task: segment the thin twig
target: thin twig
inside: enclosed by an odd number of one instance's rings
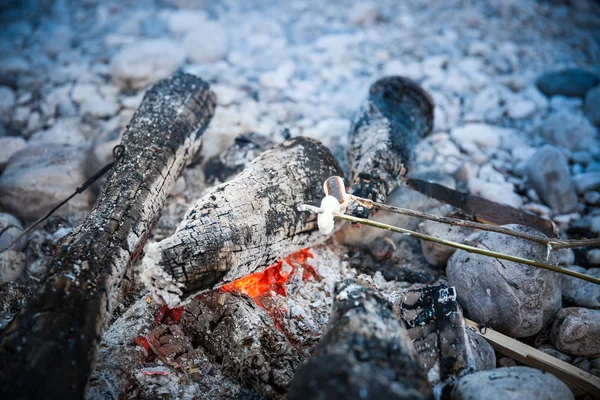
[[[366,207],[395,213],[428,220],[440,223],[469,228],[494,232],[504,234],[549,246],[553,249],[559,249],[583,247],[592,246],[590,247],[600,247],[600,238],[576,240],[567,240],[555,239],[521,232],[517,232],[505,227],[454,218],[435,215],[399,207],[379,203],[366,199],[355,196],[351,196],[351,198]]]

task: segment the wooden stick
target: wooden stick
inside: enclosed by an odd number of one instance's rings
[[[600,398],[600,379],[592,374],[547,354],[487,327],[483,328],[477,323],[471,320],[465,318],[465,323],[476,331],[481,336],[488,340],[497,351],[526,365],[543,370],[554,375],[558,378],[562,380],[570,386],[589,394],[594,398]]]
[[[146,240],[159,216],[165,200],[183,168],[200,146],[200,136],[213,115],[216,100],[205,82],[191,75],[179,73],[156,84],[145,95],[140,107],[133,117],[123,137],[124,154],[114,165],[105,186],[89,216],[63,242],[54,259],[50,277],[5,331],[0,344],[0,397],[8,399],[39,398],[82,399],[95,358],[97,344],[121,296],[122,279],[127,269],[140,253]]]

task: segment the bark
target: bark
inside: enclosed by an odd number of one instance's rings
[[[144,273],[142,278],[148,287],[172,307],[179,305],[182,301],[204,290],[218,286],[255,272],[282,257],[325,240],[325,236],[318,231],[316,214],[297,211],[297,205],[305,203],[318,203],[323,196],[323,183],[329,176],[342,174],[337,162],[329,150],[319,142],[311,139],[299,137],[288,141],[264,153],[232,180],[213,189],[189,210],[174,235],[158,243],[148,247],[144,263]]]
[[[430,96],[415,81],[397,76],[393,76],[378,80],[370,87],[369,96],[355,117],[350,131],[348,155],[352,181],[350,194],[385,204],[388,195],[401,183],[400,178],[406,171],[417,143],[430,132],[433,126],[434,103]],[[370,211],[356,203],[352,202],[350,206],[350,214],[364,218],[368,217]]]
[[[82,397],[95,359],[97,344],[115,308],[126,269],[140,253],[144,243],[159,215],[165,199],[186,163],[199,146],[199,137],[206,127],[214,111],[215,97],[201,79],[185,74],[178,74],[159,82],[147,92],[138,110],[134,115],[123,138],[124,154],[115,165],[105,186],[89,216],[69,236],[61,245],[53,262],[53,273],[5,331],[0,346],[0,364],[3,369],[0,379],[0,390],[4,398],[45,398],[78,399]]]
[[[289,400],[322,399],[433,399],[426,377],[417,362],[414,346],[406,330],[393,313],[388,303],[372,290],[348,280],[338,286],[327,332],[317,347],[313,356],[295,375],[289,393]]]
[[[275,326],[269,315],[250,298],[220,291],[216,291],[198,297],[185,307],[185,311],[181,321],[184,331],[192,340],[193,346],[204,348],[224,370],[231,377],[236,377],[262,395],[268,398],[284,398],[294,373],[301,363],[298,353],[283,334]]]

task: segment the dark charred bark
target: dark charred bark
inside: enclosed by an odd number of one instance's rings
[[[327,332],[317,347],[313,356],[296,374],[289,391],[289,400],[324,399],[432,399],[433,397],[425,376],[417,361],[415,350],[406,330],[392,311],[388,302],[373,291],[349,280],[341,283],[336,289],[336,294]]]
[[[406,172],[416,145],[420,140],[430,132],[433,126],[434,103],[430,96],[415,82],[409,79],[397,76],[380,79],[370,87],[369,96],[355,117],[350,131],[348,155],[351,173],[351,194],[385,204],[388,195],[401,183],[399,178]],[[350,206],[350,214],[365,218],[369,216],[369,210],[354,202]]]
[[[224,372],[232,377],[236,377],[262,395],[268,398],[284,398],[294,373],[301,363],[298,353],[289,342],[283,333],[278,330],[267,313],[250,298],[220,291],[215,291],[196,298],[186,306],[181,322],[185,333],[191,338],[194,346],[203,348],[218,364],[222,365]]]
[[[90,215],[71,233],[58,250],[50,277],[5,331],[0,347],[0,391],[6,399],[39,398],[82,399],[95,357],[97,344],[117,304],[125,271],[139,253],[159,215],[165,199],[184,166],[199,146],[199,137],[206,127],[214,111],[215,99],[207,84],[200,79],[186,74],[178,74],[159,82],[147,92],[138,110],[134,115],[123,138],[124,154],[115,165]]]
[[[201,291],[218,286],[255,272],[262,267],[267,267],[279,258],[315,244],[326,239],[317,229],[316,214],[297,211],[297,206],[304,203],[317,204],[323,196],[323,183],[329,176],[342,174],[337,162],[329,150],[319,142],[311,139],[299,137],[287,141],[264,153],[247,167],[243,172],[227,183],[218,186],[200,200],[187,213],[174,235],[152,246],[148,246],[144,264],[144,283],[172,307],[179,305],[181,301]]]

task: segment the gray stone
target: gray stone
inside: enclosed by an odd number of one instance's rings
[[[10,160],[4,172],[0,177],[0,206],[14,215],[24,220],[33,220],[38,219],[58,203],[67,197],[86,180],[83,168],[85,157],[85,153],[81,148],[67,145],[39,144],[41,145],[31,146],[15,154]],[[75,197],[56,212],[56,215],[73,215],[85,213],[89,210],[93,201],[93,196],[89,190]]]
[[[113,58],[111,64],[111,73],[113,82],[123,89],[141,89],[159,80],[167,77],[177,70],[183,62],[185,58],[185,52],[176,42],[164,39],[156,39],[142,41],[123,47]]]
[[[457,145],[467,150],[471,150],[473,148],[491,148],[493,149],[499,147],[501,139],[498,130],[494,129],[494,127],[486,124],[476,123],[471,123],[452,129],[450,134],[452,139],[454,140]]]
[[[560,149],[553,146],[546,145],[539,149],[529,160],[527,164],[527,176],[531,185],[547,205],[557,214],[563,214],[572,212],[576,210],[578,205],[578,198],[572,181],[570,175],[568,161]]]
[[[558,252],[559,261],[559,265],[563,266],[567,266],[572,265],[575,263],[575,254],[573,250],[571,249],[559,249]]]
[[[49,129],[37,132],[31,136],[29,143],[30,145],[53,144],[76,145],[75,146],[83,145],[87,141],[86,134],[91,136],[90,128],[80,122],[79,118],[73,117],[75,118],[63,118],[58,120],[56,124]]]
[[[562,295],[564,300],[577,306],[589,308],[600,308],[600,285],[589,282],[573,277],[563,275],[561,278]],[[567,269],[600,278],[600,268],[592,268],[587,270],[581,266],[568,266]]]
[[[600,85],[588,91],[585,99],[584,108],[585,115],[589,119],[591,123],[600,128]]]
[[[553,347],[553,346],[547,344],[539,347],[537,349],[560,360],[569,363],[574,359],[570,356],[566,354],[560,352]]]
[[[600,266],[600,249],[592,249],[587,252],[586,259],[589,265],[594,266]]]
[[[472,329],[466,329],[468,343],[473,353],[475,365],[475,371],[479,371],[490,370],[496,368],[496,356],[493,348],[488,341]]]
[[[61,24],[50,23],[43,26],[39,33],[41,41],[41,48],[49,57],[55,57],[60,53],[71,49],[73,36],[72,32],[68,26]]]
[[[589,191],[596,190],[600,189],[600,172],[587,172],[585,173],[579,174],[573,177],[573,181],[576,189],[578,193],[582,194]]]
[[[587,204],[593,205],[597,205],[600,201],[600,192],[596,191],[588,191],[584,193],[584,199]],[[599,223],[597,232],[600,233],[600,223]]]
[[[13,281],[19,278],[25,269],[27,262],[27,258],[25,254],[21,252],[13,250],[8,250],[0,254],[0,285]]]
[[[550,339],[552,343],[559,351],[576,356],[588,357],[594,355],[600,354],[600,322],[600,311],[576,307],[561,309],[556,316],[550,332]]]
[[[15,103],[15,95],[12,89],[6,86],[0,86],[0,115],[5,116],[9,116]]]
[[[449,260],[446,271],[450,285],[456,287],[458,299],[469,318],[492,327],[501,332],[514,337],[526,337],[536,334],[546,325],[561,306],[561,297],[560,282],[556,273],[530,266],[470,253],[459,249]],[[466,242],[476,247],[523,257],[554,265],[558,265],[558,257],[554,252],[547,261],[547,250],[545,246],[517,238],[492,232],[480,232],[469,237]],[[527,227],[516,225],[506,225],[517,232],[543,235],[535,230]]]
[[[556,95],[562,95],[568,97],[584,97],[588,91],[600,82],[600,77],[595,73],[575,68],[558,71],[549,72],[540,76],[536,81],[536,85],[541,92],[548,97]]]
[[[499,368],[515,367],[519,365],[518,364],[517,361],[509,357],[501,357],[497,359],[497,364]]]
[[[9,136],[5,137],[0,137],[0,170],[4,167],[12,155],[19,151],[23,150],[27,146],[27,142],[23,138],[19,137],[12,137]]]
[[[454,400],[494,400],[498,399],[511,400],[523,399],[536,400],[567,400],[575,398],[567,385],[553,375],[533,368],[522,366],[502,368],[487,371],[481,371],[461,377],[453,388],[450,398]]]
[[[23,229],[21,222],[18,219],[11,215],[6,213],[0,213],[0,249],[6,248],[22,233]],[[12,250],[23,250],[26,243],[26,238],[24,237],[17,242],[13,245]]]
[[[573,365],[587,372],[591,371],[590,370],[590,361],[585,358],[581,357],[579,357],[574,360],[573,359],[572,365]]]
[[[511,119],[518,120],[528,118],[536,111],[536,105],[534,102],[527,100],[521,100],[510,104],[507,111],[508,115]]]
[[[584,165],[588,165],[592,160],[593,156],[592,155],[589,151],[579,150],[581,151],[577,151],[573,152],[572,156],[572,160],[575,164],[576,163]]]
[[[461,242],[473,233],[473,229],[455,226],[425,220],[419,224],[419,232],[442,239],[458,242]],[[444,268],[448,260],[457,249],[429,241],[421,240],[421,247],[425,258],[429,264],[435,267]],[[454,218],[458,216],[457,210],[448,205],[443,205],[435,209],[429,211],[427,213]]]
[[[227,30],[220,23],[213,21],[205,21],[198,24],[196,28],[188,32],[184,40],[183,45],[188,60],[192,62],[201,64],[215,62],[225,57],[229,48],[229,36]]]
[[[468,183],[468,189],[473,194],[495,202],[509,205],[516,208],[520,208],[523,203],[521,197],[514,192],[514,185],[509,182],[491,182],[478,178],[471,178]]]
[[[357,25],[367,24],[376,21],[379,16],[379,7],[377,3],[373,1],[364,1],[362,2],[357,2],[350,10],[348,17],[349,21],[354,24]]]
[[[551,114],[545,122],[542,128],[542,134],[549,144],[562,148],[573,150],[587,150],[597,144],[597,133],[595,128],[585,116],[566,110],[560,110]]]
[[[600,172],[600,162],[592,161],[593,162],[589,163],[586,169],[586,172]]]

